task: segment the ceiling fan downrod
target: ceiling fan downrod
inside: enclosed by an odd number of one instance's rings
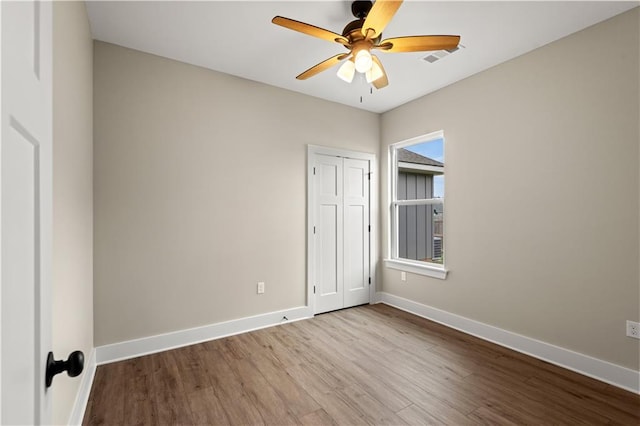
[[[372,1],[366,0],[357,0],[352,2],[351,8],[352,14],[357,18],[362,20],[366,18],[373,5]]]

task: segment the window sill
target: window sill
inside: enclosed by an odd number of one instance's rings
[[[435,265],[420,262],[414,262],[405,260],[393,259],[384,259],[385,266],[389,268],[422,275],[445,280],[448,272],[444,267],[433,266]]]

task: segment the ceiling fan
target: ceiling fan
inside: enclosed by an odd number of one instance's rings
[[[372,55],[371,51],[375,49],[390,53],[428,51],[447,49],[452,49],[458,46],[460,36],[446,35],[424,35],[397,37],[381,40],[382,32],[395,14],[403,1],[393,0],[377,0],[373,3],[367,0],[358,0],[353,2],[351,8],[353,15],[357,18],[346,25],[341,34],[288,18],[277,16],[271,20],[275,24],[296,31],[332,42],[338,43],[349,49],[347,53],[338,54],[317,64],[295,77],[300,80],[304,80],[330,68],[343,60],[348,59],[339,69],[337,75],[343,80],[349,83],[353,80],[356,71],[365,74],[367,83],[371,83],[376,89],[380,89],[388,85],[388,78],[380,60],[376,55]]]

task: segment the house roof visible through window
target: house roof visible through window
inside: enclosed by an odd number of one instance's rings
[[[425,165],[438,166],[442,167],[445,164],[440,162],[413,152],[403,148],[397,149],[398,161],[401,162],[419,164]]]

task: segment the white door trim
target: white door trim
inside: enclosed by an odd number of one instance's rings
[[[374,303],[376,292],[376,273],[378,262],[378,225],[379,221],[378,210],[378,172],[376,154],[312,145],[307,145],[307,261],[307,306],[311,312],[315,314],[315,300],[313,290],[313,280],[315,272],[315,255],[314,232],[313,227],[315,222],[314,193],[315,189],[313,183],[313,161],[316,154],[365,160],[369,161],[370,167],[369,203],[371,228],[370,237],[369,263],[371,282],[369,291],[370,297],[370,303]]]

